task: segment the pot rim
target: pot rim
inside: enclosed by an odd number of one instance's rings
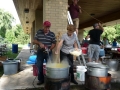
[[[88,62],[90,63],[86,63],[87,68],[88,67],[99,68],[109,68],[109,66],[104,64],[92,62]]]
[[[69,66],[59,68],[55,68],[47,66],[45,67],[49,69],[59,70],[69,68],[71,67]]]

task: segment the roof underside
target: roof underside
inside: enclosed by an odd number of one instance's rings
[[[112,23],[108,23],[109,25],[117,23],[119,23],[120,15],[120,0],[79,0],[79,3],[78,4],[80,5],[82,9],[82,13],[79,18],[80,18],[80,23],[79,28],[81,29],[86,28],[92,25],[93,23],[98,22],[107,23],[105,22],[110,22]],[[35,11],[36,9],[43,10],[43,1],[41,0],[13,0],[19,17],[24,30],[25,30],[26,33],[30,33],[30,30],[32,26],[32,23],[35,19]],[[29,13],[25,13],[24,10],[25,9],[29,9]],[[68,0],[70,1],[68,3],[70,4],[72,0]],[[26,23],[26,21],[29,21],[29,23]],[[92,17],[91,14],[94,14]],[[115,21],[113,20],[117,20],[117,22]],[[112,20],[113,22],[111,22]]]

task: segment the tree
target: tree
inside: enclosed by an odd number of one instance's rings
[[[5,10],[0,9],[0,34],[4,39],[6,31],[7,30],[11,30],[12,28],[12,22],[15,20],[13,16],[9,13],[4,11]]]
[[[117,34],[116,38],[119,43],[120,41],[120,24],[117,24],[117,26],[116,24],[114,28],[116,29],[116,34]]]
[[[9,42],[14,43],[23,44],[27,44],[30,40],[29,39],[29,35],[24,33],[24,32],[21,25],[18,25],[14,26],[11,30],[7,30],[6,34],[6,38]]]
[[[105,37],[109,40],[110,44],[112,42],[114,38],[116,38],[117,35],[116,30],[114,27],[115,26],[110,26],[108,27],[104,27],[104,31],[102,35],[102,38]]]
[[[104,27],[104,31],[101,37],[102,40],[104,36],[105,37],[108,38],[108,39],[111,44],[114,38],[115,39],[116,38],[118,43],[119,41],[120,43],[120,24],[115,25],[106,27]],[[88,34],[89,30],[85,30],[84,35],[84,37]]]
[[[14,42],[16,37],[15,38],[15,34],[13,30],[11,29],[12,30],[7,30],[6,34],[5,35],[6,38],[8,42],[13,43]]]

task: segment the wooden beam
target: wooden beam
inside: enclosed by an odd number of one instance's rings
[[[115,12],[114,12],[110,14],[102,16],[103,17],[96,18],[99,20],[104,23],[112,21],[119,19],[120,19],[120,10]],[[88,27],[92,26],[94,23],[98,22],[100,22],[94,19],[92,20],[91,20],[87,22],[83,23],[79,25],[79,29],[87,28]]]

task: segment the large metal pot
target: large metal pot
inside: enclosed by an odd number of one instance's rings
[[[46,67],[46,76],[50,78],[57,79],[65,78],[69,76],[69,67],[58,68]]]
[[[109,70],[112,71],[117,71],[118,70],[119,62],[117,59],[108,59],[107,61],[106,59],[106,63],[109,67]]]
[[[108,76],[108,71],[109,67],[106,65],[104,65],[100,63],[99,63],[90,62],[86,64],[87,66],[87,71],[88,75],[99,77],[104,77]]]

